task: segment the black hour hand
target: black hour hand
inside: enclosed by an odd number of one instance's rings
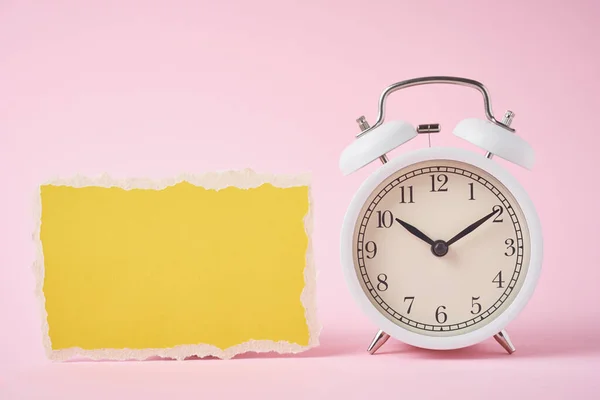
[[[412,225],[409,224],[404,221],[400,220],[399,218],[395,218],[396,221],[400,224],[409,232],[418,238],[422,240],[430,245],[434,245],[434,241],[418,229]]]

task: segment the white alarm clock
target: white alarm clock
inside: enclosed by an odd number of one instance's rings
[[[440,76],[419,78],[399,82],[386,88],[380,97],[378,119],[371,128],[363,116],[357,120],[362,131],[340,156],[340,170],[347,175],[379,159],[384,163],[363,182],[351,201],[344,219],[341,235],[341,257],[345,278],[351,293],[364,312],[380,329],[368,349],[372,355],[390,336],[413,346],[431,349],[454,349],[469,346],[493,337],[511,354],[515,349],[505,329],[529,301],[540,275],[543,252],[542,230],[534,205],[525,190],[513,176],[492,159],[493,154],[530,170],[534,163],[534,151],[510,126],[514,114],[508,110],[502,123],[494,118],[487,89],[479,82],[465,78]],[[385,100],[392,92],[411,86],[436,83],[464,85],[479,90],[483,96],[486,120],[472,118],[461,121],[454,129],[454,134],[487,152],[474,152],[458,148],[431,147],[403,154],[388,161],[386,154],[422,133],[439,132],[439,124],[413,125],[403,121],[384,122]]]

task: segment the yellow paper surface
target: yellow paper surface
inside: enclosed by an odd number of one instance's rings
[[[44,268],[43,290],[51,350],[78,348],[86,350],[103,349],[159,349],[185,345],[207,344],[222,349],[250,341],[282,341],[301,346],[309,345],[310,334],[301,295],[305,285],[305,271],[308,239],[304,223],[310,204],[307,186],[276,187],[268,183],[252,188],[225,187],[219,190],[207,189],[184,181],[160,190],[113,187],[47,185],[41,186],[41,215],[40,238],[43,250]]]

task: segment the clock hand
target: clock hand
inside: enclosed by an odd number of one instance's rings
[[[498,210],[496,209],[492,211],[492,212],[473,223],[446,242],[447,246],[449,246],[473,231],[489,219],[496,214]]]
[[[430,245],[434,245],[434,241],[427,236],[422,232],[415,227],[397,218],[394,219],[399,223],[407,230],[412,234]]]

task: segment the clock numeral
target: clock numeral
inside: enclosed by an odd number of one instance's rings
[[[507,250],[504,254],[509,257],[514,255],[516,253],[516,249],[514,245],[514,240],[511,238],[507,239],[506,239],[505,243],[507,246]]]
[[[445,323],[447,320],[447,315],[444,311],[440,311],[440,309],[446,310],[445,309],[447,308],[444,306],[439,306],[436,310],[436,312],[435,317],[437,322],[441,324]]]
[[[381,292],[385,291],[388,289],[387,276],[386,274],[379,274],[377,278],[378,279],[377,290]]]
[[[379,292],[384,292],[386,291],[388,287],[387,280],[387,275],[385,274],[381,274],[377,275],[377,282],[378,280],[377,286],[377,290],[381,291]]]
[[[393,215],[391,211],[387,210],[383,211],[377,211],[378,217],[378,228],[389,228],[392,226],[393,222]]]
[[[474,183],[470,183],[468,184],[470,187],[470,196],[469,200],[475,200],[474,195]]]
[[[408,188],[406,191],[405,186],[401,186],[400,188],[401,194],[401,199],[400,203],[403,204],[410,203],[414,203],[413,198],[413,187],[412,185],[407,187]],[[408,201],[406,201],[406,197],[408,197]]]
[[[504,210],[502,206],[498,205],[494,205],[496,206],[493,206],[492,211],[496,212],[500,211],[499,212],[496,216],[493,221],[495,223],[503,222],[503,218],[500,218],[500,217],[503,213]]]
[[[447,192],[448,190],[445,186],[448,182],[448,176],[444,174],[437,175],[433,174],[431,176],[430,174],[431,180],[431,187],[432,187],[430,192]],[[437,182],[442,184],[437,188],[436,187],[436,180],[437,180]]]
[[[503,285],[505,281],[502,278],[502,271],[500,271],[495,277],[493,281],[491,282],[499,284],[498,285],[497,288],[501,288],[505,287]]]
[[[475,315],[480,313],[482,309],[482,307],[480,303],[479,303],[475,301],[480,299],[480,297],[472,297],[472,307],[476,307],[476,312],[475,310],[471,310],[471,313]]]
[[[371,241],[370,241],[365,244],[365,249],[367,253],[368,253],[366,257],[369,259],[373,259],[376,256],[377,252],[377,246],[375,242]]]
[[[404,298],[404,302],[407,302],[405,301],[410,300],[410,303],[408,307],[407,314],[410,314],[414,300],[415,297],[413,296],[411,297],[406,297]]]

